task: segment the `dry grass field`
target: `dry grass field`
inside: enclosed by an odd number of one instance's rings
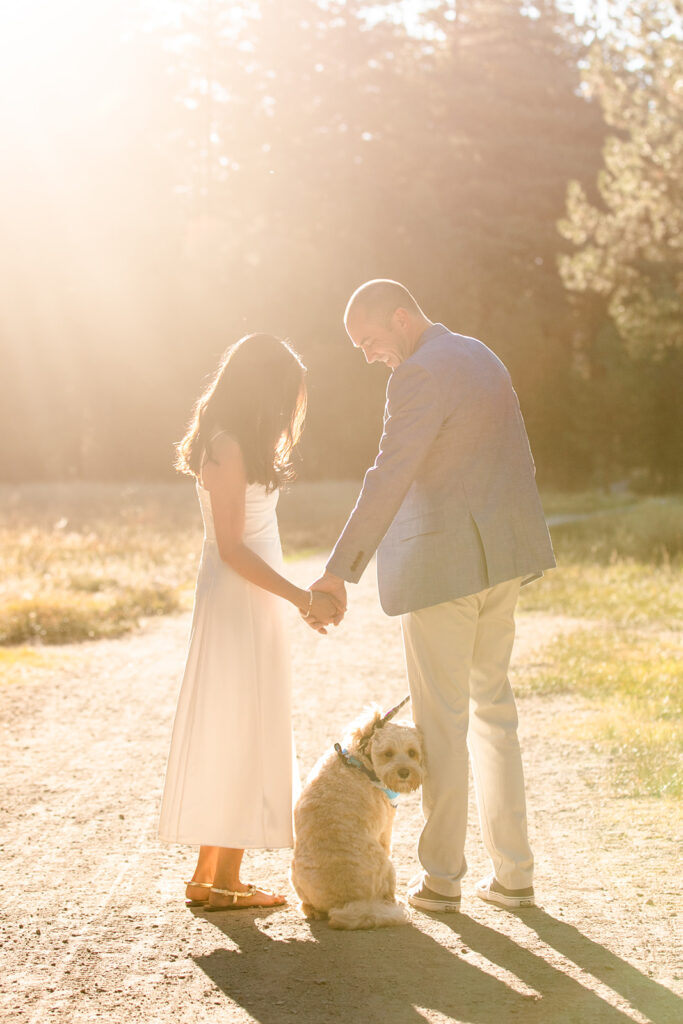
[[[579,693],[600,707],[589,738],[610,745],[616,772],[629,793],[683,795],[681,714],[682,686],[680,624],[683,620],[683,500],[585,494],[544,496],[560,567],[547,575],[544,585],[523,590],[520,609],[581,618],[584,626],[550,646],[543,666],[519,683],[526,691]],[[193,486],[181,481],[176,484],[47,484],[0,487],[0,679],[8,679],[45,656],[45,646],[124,635],[146,618],[189,609],[201,542],[201,523]],[[279,513],[284,549],[290,560],[330,549],[355,502],[359,482],[299,483],[281,497]]]
[[[201,521],[192,484],[129,485],[76,483],[0,486],[0,645],[15,645],[30,642],[53,644],[123,635],[145,617],[172,612],[189,606],[201,545]],[[321,485],[300,485],[281,499],[281,526],[286,553],[293,557],[331,545],[354,503],[358,484],[341,482]]]
[[[279,1024],[294,1019],[310,1024],[360,1018],[383,1024],[485,1024],[518,1019],[527,1024],[677,1024],[683,1015],[678,932],[681,892],[672,872],[680,823],[681,622],[683,607],[679,502],[549,496],[560,568],[523,593],[512,673],[517,693],[541,908],[524,916],[501,913],[472,899],[471,884],[487,868],[472,812],[463,912],[452,920],[413,912],[410,927],[377,934],[340,935],[302,921],[293,904],[283,911],[217,915],[185,911],[181,893],[192,852],[163,846],[155,838],[159,799],[201,541],[201,528],[192,487],[70,486],[2,488],[0,551],[4,572],[0,600],[0,713],[4,728],[0,766],[5,788],[0,814],[2,836],[4,972],[0,982],[0,1014],[18,1024],[76,1024],[101,1019],[117,1024]],[[290,616],[295,676],[295,734],[303,775],[368,699],[387,705],[403,696],[405,683],[398,623],[380,612],[372,570],[350,594],[350,613],[340,629],[321,639]],[[329,548],[353,503],[355,483],[298,486],[281,500],[281,525],[291,575],[304,585],[320,571],[324,558],[306,552]],[[393,847],[401,893],[413,873],[421,818],[417,794],[399,807]],[[263,851],[249,855],[249,875],[287,892],[288,851]]]

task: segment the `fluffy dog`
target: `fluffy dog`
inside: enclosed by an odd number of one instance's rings
[[[422,785],[423,757],[420,735],[412,724],[389,723],[397,708],[383,716],[378,709],[366,716],[346,739],[343,751],[339,744],[320,759],[308,779],[294,811],[295,841],[291,873],[292,883],[301,900],[301,910],[309,920],[327,918],[331,927],[348,930],[406,924],[406,909],[395,901],[395,871],[390,859],[392,831],[397,793],[409,793]]]

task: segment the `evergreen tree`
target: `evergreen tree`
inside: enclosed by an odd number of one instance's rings
[[[309,364],[310,408],[302,471],[311,476],[356,476],[373,456],[380,427],[386,368],[368,367],[343,334],[342,311],[352,289],[371,276],[397,277],[411,287],[430,315],[489,344],[509,364],[531,434],[540,478],[569,480],[590,471],[590,455],[576,423],[572,370],[576,338],[591,319],[570,309],[556,269],[557,232],[568,176],[588,181],[596,175],[603,129],[598,107],[579,97],[577,62],[584,53],[574,25],[551,0],[536,3],[533,16],[521,0],[437,0],[425,4],[422,30],[410,31],[396,17],[396,5],[348,0],[188,0],[174,5],[148,5],[158,19],[146,33],[93,26],[87,58],[98,74],[81,82],[72,108],[86,114],[59,147],[67,196],[52,194],[38,171],[13,212],[0,275],[11,376],[11,420],[15,472],[102,475],[163,473],[199,385],[226,345],[250,329],[290,336]],[[51,437],[55,451],[33,458],[41,443],[32,437]],[[22,207],[41,213],[31,218],[35,236],[26,237]],[[115,10],[124,22],[132,8],[127,1]]]
[[[604,146],[604,165],[597,178],[597,196],[593,201],[579,181],[571,181],[567,195],[567,216],[559,222],[560,232],[577,248],[560,260],[561,275],[568,289],[601,295],[621,339],[639,371],[640,383],[635,418],[641,427],[633,453],[652,468],[655,480],[662,486],[678,486],[683,478],[683,274],[683,50],[681,43],[683,5],[677,1],[638,0],[624,17],[621,34],[596,39],[588,56],[585,78],[592,95],[599,99],[611,132]],[[633,372],[622,364],[622,372]]]

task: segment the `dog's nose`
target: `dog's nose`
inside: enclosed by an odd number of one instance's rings
[[[406,768],[402,768],[398,770],[398,774],[400,778],[404,779],[408,778],[408,777],[410,773],[408,769]]]

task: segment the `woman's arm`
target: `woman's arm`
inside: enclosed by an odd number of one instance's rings
[[[298,587],[278,573],[243,543],[245,508],[245,496],[247,481],[241,451],[237,442],[227,435],[221,435],[213,442],[213,459],[205,462],[201,470],[202,484],[209,491],[218,548],[222,560],[241,576],[250,582],[292,603],[305,615],[311,610],[311,592]],[[328,622],[336,618],[339,608],[332,598],[322,593],[312,595],[316,620]],[[326,598],[325,605],[317,597]]]

